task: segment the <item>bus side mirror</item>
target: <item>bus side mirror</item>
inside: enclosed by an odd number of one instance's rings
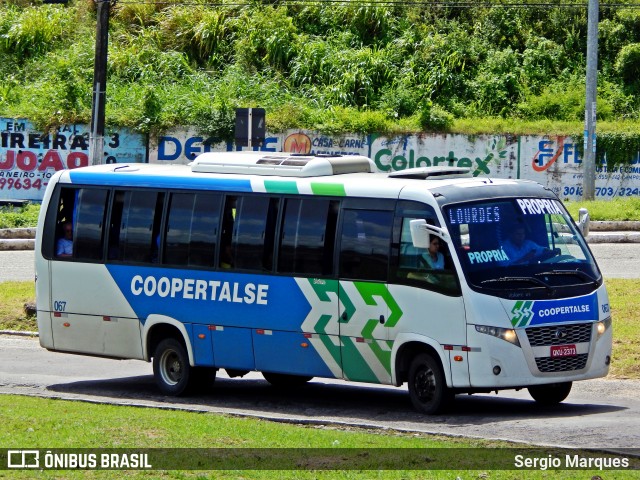
[[[447,243],[450,243],[450,237],[444,229],[429,224],[423,219],[410,220],[410,230],[413,246],[419,248],[428,249],[430,244],[430,235],[435,235]]]
[[[588,210],[585,208],[579,208],[579,218],[577,226],[584,237],[587,237],[589,233],[590,216]]]

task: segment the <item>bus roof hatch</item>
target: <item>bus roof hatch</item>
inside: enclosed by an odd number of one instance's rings
[[[370,173],[376,171],[374,163],[368,157],[351,155],[299,155],[288,153],[240,152],[208,152],[200,155],[190,164],[193,172],[267,175],[301,177],[326,176],[350,173]]]
[[[433,179],[466,178],[472,177],[469,168],[461,167],[437,166],[432,167],[424,167],[408,169],[392,172],[388,176],[393,178],[420,179],[426,180]]]

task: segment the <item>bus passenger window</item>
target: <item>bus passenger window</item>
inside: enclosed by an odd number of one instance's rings
[[[227,196],[223,213],[219,260],[219,267],[225,269],[233,268],[234,264],[232,249],[232,243],[234,226],[237,210],[238,197],[234,196]]]
[[[393,217],[393,213],[385,211],[353,210],[344,210],[342,221],[342,229],[340,247],[340,277],[344,278],[383,281],[387,279],[387,274]]]
[[[214,267],[214,263],[220,205],[221,201],[220,195],[201,193],[175,193],[171,195],[168,212],[168,219],[166,228],[163,263],[171,265]]]
[[[151,191],[134,190],[123,192],[117,192],[112,213],[109,242],[109,258],[131,262],[137,262],[150,263],[157,259],[158,251],[158,235],[160,231],[160,223],[164,194],[159,192]],[[118,203],[122,198],[121,211]],[[119,215],[121,220],[117,222]]]
[[[77,220],[75,230],[75,258],[81,260],[86,260],[101,261],[103,257],[103,227],[105,223],[109,194],[108,190],[104,189],[95,189],[85,188],[80,190],[79,199],[79,204],[77,208]]]
[[[278,272],[283,273],[320,276],[331,274],[333,259],[333,249],[338,206],[337,202],[323,199],[304,199],[292,198],[286,200],[280,241],[278,261]]]
[[[259,196],[243,196],[237,197],[236,212],[233,224],[231,247],[231,255],[234,268],[246,270],[273,271],[273,258],[274,242],[279,199],[271,197]],[[222,265],[222,255],[227,252],[221,249],[221,267]],[[227,208],[225,208],[225,215],[228,215]],[[225,247],[224,242],[220,247]]]

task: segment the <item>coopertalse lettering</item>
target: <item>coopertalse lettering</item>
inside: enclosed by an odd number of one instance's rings
[[[541,317],[548,317],[553,316],[579,313],[586,313],[590,312],[590,305],[575,305],[573,306],[565,306],[542,309],[537,313]]]
[[[268,291],[269,285],[252,283],[230,282],[189,278],[147,276],[135,275],[131,281],[131,291],[135,296],[144,295],[148,297],[173,298],[180,298],[188,300],[202,300],[250,304],[267,305],[268,301]]]

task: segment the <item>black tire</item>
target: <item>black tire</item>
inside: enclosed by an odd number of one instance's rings
[[[309,382],[313,377],[311,376],[306,376],[285,374],[268,372],[262,372],[263,377],[272,385],[278,387],[296,387],[301,386]]]
[[[153,367],[154,377],[157,385],[163,394],[174,396],[179,396],[189,393],[194,382],[192,382],[193,378],[197,376],[194,370],[190,365],[187,353],[182,343],[174,338],[168,338],[161,341],[156,348],[153,357]]]
[[[439,362],[435,360],[431,355],[424,353],[416,356],[410,365],[408,381],[408,388],[411,400],[414,407],[417,411],[427,414],[436,414],[442,412],[453,400],[454,396],[451,390],[447,388],[445,378]]]
[[[554,405],[559,403],[566,399],[570,392],[572,387],[572,382],[564,382],[562,383],[558,383],[534,386],[528,388],[529,393],[536,402],[542,405]]]

